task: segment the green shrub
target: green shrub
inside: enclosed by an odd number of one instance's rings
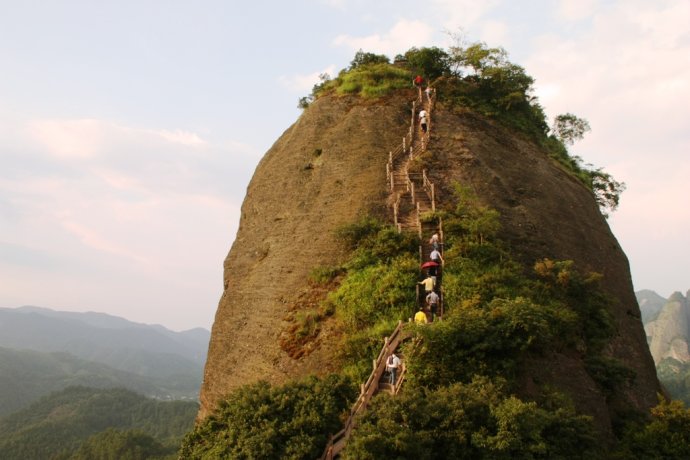
[[[338,94],[357,94],[363,97],[379,97],[387,94],[394,90],[410,87],[411,75],[409,71],[384,63],[359,66],[348,72],[341,73],[333,86]]]
[[[535,263],[534,270],[538,278],[533,287],[534,297],[543,301],[560,301],[568,306],[579,315],[578,332],[592,356],[599,353],[604,347],[615,331],[612,316],[609,310],[612,301],[599,287],[602,276],[596,273],[590,273],[585,276],[575,269],[573,261],[553,261],[549,259],[544,259]]]
[[[350,332],[344,339],[342,344],[339,348],[339,354],[338,358],[344,362],[343,370],[343,374],[358,382],[364,382],[368,377],[372,371],[372,360],[377,357],[384,343],[384,338],[390,335],[397,325],[398,320],[381,320],[372,326]]]
[[[410,69],[412,73],[421,75],[425,77],[427,81],[432,82],[439,78],[450,74],[450,57],[447,52],[437,47],[427,47],[417,48],[413,47],[405,53],[403,58],[406,63],[406,67]]]
[[[195,430],[187,435],[180,451],[180,457],[187,459],[249,458],[276,459],[314,459],[320,456],[327,442],[328,434],[338,432],[341,426],[340,416],[355,396],[355,391],[350,381],[334,374],[324,379],[311,378],[277,387],[272,387],[266,382],[243,386],[230,394],[226,400],[222,401],[217,411],[198,425]]]
[[[534,304],[524,297],[511,300],[495,299],[486,305],[454,309],[444,317],[444,321],[427,328],[420,328],[419,333],[423,340],[408,359],[409,381],[418,386],[434,388],[459,382],[468,382],[476,375],[499,376],[512,383],[522,357],[527,352],[537,353],[558,347],[576,320],[576,316],[566,309]]]
[[[631,424],[628,429],[613,458],[623,460],[690,459],[690,410],[685,408],[681,401],[667,401],[660,397],[659,405],[651,410],[651,420],[644,425],[636,424]]]
[[[375,236],[385,226],[382,222],[374,218],[366,217],[352,224],[345,225],[337,229],[336,230],[336,236],[347,245],[348,248],[352,250],[356,249],[366,238]]]
[[[629,387],[636,376],[635,372],[616,359],[611,358],[599,355],[592,355],[585,358],[585,366],[588,373],[599,386],[607,397],[610,398],[621,392],[625,387]]]
[[[345,268],[338,266],[334,267],[317,267],[311,270],[309,274],[309,279],[317,284],[327,284],[332,281],[345,272]]]
[[[413,258],[403,255],[386,264],[382,263],[365,267],[354,271],[345,278],[337,290],[329,296],[329,301],[335,305],[336,317],[341,320],[348,331],[354,331],[374,324],[381,319],[393,318],[406,319],[414,309],[415,302],[414,293],[414,287],[418,274],[418,262]]]
[[[346,459],[410,458],[420,459],[563,459],[598,458],[600,455],[590,418],[576,415],[569,407],[559,407],[549,410],[507,394],[502,384],[483,377],[477,377],[467,384],[456,384],[435,390],[417,388],[393,398],[383,394],[374,399],[368,410],[360,419],[343,456]]]

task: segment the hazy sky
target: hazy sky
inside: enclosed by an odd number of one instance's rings
[[[307,94],[321,72],[333,74],[347,66],[358,49],[393,56],[415,46],[448,46],[450,33],[462,30],[468,39],[502,47],[536,79],[536,93],[550,118],[569,111],[589,120],[592,130],[572,151],[627,184],[619,210],[608,220],[630,260],[635,289],[651,288],[663,296],[690,288],[687,263],[690,258],[690,3],[686,0],[430,0],[423,2],[400,0],[187,1],[173,0],[68,1],[0,0],[0,307],[35,305],[64,310],[106,312],[144,323],[159,323],[176,330],[211,326],[222,287],[222,262],[234,239],[245,189],[261,156],[298,117],[297,99]]]

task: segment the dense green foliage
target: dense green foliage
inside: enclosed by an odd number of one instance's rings
[[[184,434],[191,428],[198,409],[197,403],[180,401],[170,402],[155,401],[127,390],[119,389],[104,390],[84,387],[71,387],[45,397],[25,409],[0,420],[0,451],[5,459],[30,459],[69,458],[89,437],[110,428],[125,430],[135,429],[143,432],[167,447],[169,452],[174,450]],[[96,439],[89,443],[95,445]]]
[[[524,402],[506,392],[498,382],[482,377],[477,377],[467,384],[455,384],[435,390],[416,388],[395,398],[384,395],[375,399],[371,407],[359,421],[359,425],[345,451],[344,459],[416,458],[421,460],[436,459],[563,459],[595,458],[600,454],[593,428],[588,417],[578,415],[568,406],[542,408],[532,402]]]
[[[365,52],[360,49],[355,55],[349,66],[348,70],[354,70],[354,69],[377,64],[387,64],[391,61],[384,55],[378,55],[374,53]]]
[[[397,321],[412,316],[415,310],[415,285],[418,275],[418,244],[413,236],[398,233],[393,228],[373,219],[364,219],[359,222],[339,229],[338,234],[353,251],[350,259],[343,267],[346,275],[336,291],[330,294],[327,301],[334,310],[345,334],[344,344],[340,348],[342,356],[346,363],[346,371],[351,373],[356,380],[363,380],[370,371],[370,363],[381,348],[381,338],[393,330]]]
[[[320,456],[327,441],[329,433],[336,433],[342,425],[340,414],[344,412],[355,395],[351,382],[334,374],[322,380],[312,378],[299,382],[293,382],[275,388],[264,382],[245,386],[231,393],[212,416],[206,419],[187,436],[180,452],[181,458],[214,460],[222,458],[303,459],[312,460]]]
[[[113,429],[108,429],[91,437],[84,442],[77,451],[67,459],[72,460],[173,460],[177,458],[175,448],[167,448],[150,436],[140,431],[131,430],[125,431],[120,431]]]
[[[647,424],[631,424],[616,453],[612,458],[623,460],[652,460],[661,459],[678,460],[690,458],[690,409],[686,409],[681,401],[666,401],[662,399],[659,404],[651,412],[652,418]]]
[[[454,204],[428,218],[443,217],[445,241],[443,280],[446,311],[444,321],[416,329],[420,342],[403,350],[408,370],[404,397],[390,400],[383,395],[370,407],[355,431],[353,441],[345,451],[349,458],[421,457],[434,458],[456,458],[582,458],[583,453],[599,456],[590,419],[576,415],[564,397],[544,389],[544,396],[535,401],[522,401],[514,395],[521,366],[525,359],[549,353],[575,351],[592,359],[586,368],[605,394],[619,390],[629,383],[630,371],[602,355],[603,346],[613,333],[608,299],[597,286],[601,276],[594,274],[581,275],[570,261],[537,260],[530,275],[514,261],[496,237],[500,228],[497,211],[485,207],[469,189],[456,184]],[[340,289],[348,288],[350,279],[356,279],[359,287],[376,282],[377,274],[358,270],[347,274]],[[342,233],[352,240],[371,242],[373,231],[365,232],[361,223]],[[358,310],[360,304],[343,295],[335,310]],[[367,363],[379,349],[371,346],[368,357],[352,353],[345,358]],[[353,252],[351,264],[372,249],[363,244]],[[403,265],[396,257],[390,259],[389,273]],[[356,337],[364,335],[362,323],[358,323],[360,331]],[[380,336],[388,331],[371,329]]]
[[[683,363],[672,358],[666,358],[657,364],[657,373],[660,380],[672,398],[683,401],[686,405],[690,405],[690,363]]]
[[[450,74],[450,57],[447,52],[437,47],[424,47],[420,49],[414,47],[409,50],[402,56],[397,57],[396,61],[401,61],[405,62],[405,66],[415,75],[422,75],[431,83],[442,76]]]
[[[476,43],[465,47],[458,45],[450,47],[449,58],[454,71],[448,78],[439,83],[439,94],[443,100],[455,105],[471,108],[484,115],[498,120],[506,125],[530,135],[536,139],[546,136],[549,128],[542,108],[531,93],[534,79],[525,73],[523,68],[509,61],[506,51],[501,48],[490,48],[482,43]]]
[[[516,397],[521,364],[533,357],[555,353],[577,353],[587,358],[586,368],[605,395],[617,392],[632,378],[628,369],[602,355],[603,346],[613,333],[607,299],[598,287],[600,276],[593,274],[581,275],[569,261],[538,260],[530,273],[514,261],[496,237],[500,228],[497,212],[484,206],[470,190],[456,185],[454,205],[426,218],[444,217],[446,263],[443,272],[446,313],[443,321],[415,329],[421,341],[408,342],[403,350],[408,371],[403,395],[394,399],[379,394],[359,422],[344,453],[347,458],[539,458],[597,458],[601,456],[591,419],[576,414],[567,398],[545,387],[534,401]],[[341,347],[342,373],[362,382],[369,374],[371,360],[379,353],[382,337],[389,334],[398,320],[410,317],[415,308],[415,284],[419,277],[417,240],[368,217],[338,230],[338,235],[352,255],[342,266],[315,270],[312,278],[326,283],[336,275],[340,281],[325,302],[343,335]],[[308,384],[294,383],[275,388],[262,383],[241,388],[224,401],[219,411],[188,437],[181,454],[187,458],[316,458],[323,447],[328,433],[339,431],[346,398],[324,410],[316,401],[328,401],[331,396],[323,396],[328,381],[313,379]],[[308,410],[317,410],[321,416],[304,416]],[[341,381],[343,395],[348,386]]]
[[[460,382],[469,382],[478,374],[514,381],[520,361],[525,352],[539,352],[559,346],[575,327],[578,318],[573,312],[566,309],[536,304],[527,299],[518,297],[510,300],[495,298],[485,306],[472,305],[451,310],[441,323],[432,328],[421,328],[418,333],[424,338],[407,365],[410,371],[409,381],[421,387],[434,388]]]

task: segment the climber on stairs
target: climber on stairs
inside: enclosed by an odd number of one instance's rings
[[[438,250],[439,248],[439,244],[440,238],[438,232],[435,232],[431,237],[429,241],[429,244],[431,244],[433,248],[433,249]]]
[[[395,385],[396,378],[396,374],[397,370],[401,364],[400,358],[393,352],[388,358],[386,363],[387,369],[390,375],[390,384]]]
[[[428,322],[427,314],[426,313],[423,306],[420,306],[419,311],[415,314],[414,319],[415,324],[421,325],[423,324],[427,324]]]
[[[438,306],[440,298],[438,294],[434,291],[431,291],[426,297],[426,303],[430,310],[431,314],[432,322],[436,319],[437,316]]]
[[[430,260],[434,262],[439,263],[444,266],[444,260],[441,254],[438,250],[438,249],[435,248],[431,251],[430,256]]]
[[[426,133],[428,128],[428,114],[426,110],[421,110],[419,113],[419,120],[420,126],[423,132]]]

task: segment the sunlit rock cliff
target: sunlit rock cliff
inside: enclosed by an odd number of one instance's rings
[[[263,379],[276,384],[310,373],[322,374],[339,369],[333,347],[339,331],[326,323],[309,353],[295,360],[280,345],[292,306],[302,298],[312,268],[336,265],[346,254],[334,231],[366,214],[391,219],[386,178],[387,153],[400,143],[409,126],[411,91],[401,91],[394,96],[372,102],[327,95],[316,100],[274,144],[257,167],[243,204],[239,231],[224,264],[224,285],[212,332],[201,397],[200,418],[210,414],[224,395],[238,386]],[[604,351],[634,371],[634,380],[619,394],[607,396],[595,382],[577,353],[556,351],[527,360],[520,371],[521,392],[527,396],[539,386],[549,385],[571,396],[578,410],[593,416],[600,431],[610,431],[613,412],[629,408],[645,410],[654,405],[659,387],[632,286],[627,258],[610,230],[590,191],[531,141],[469,111],[450,110],[441,103],[435,108],[430,146],[430,179],[436,184],[439,203],[450,198],[453,182],[471,187],[485,204],[501,212],[502,238],[527,272],[539,258],[573,260],[580,271],[602,273],[604,288],[611,299],[615,333]]]

